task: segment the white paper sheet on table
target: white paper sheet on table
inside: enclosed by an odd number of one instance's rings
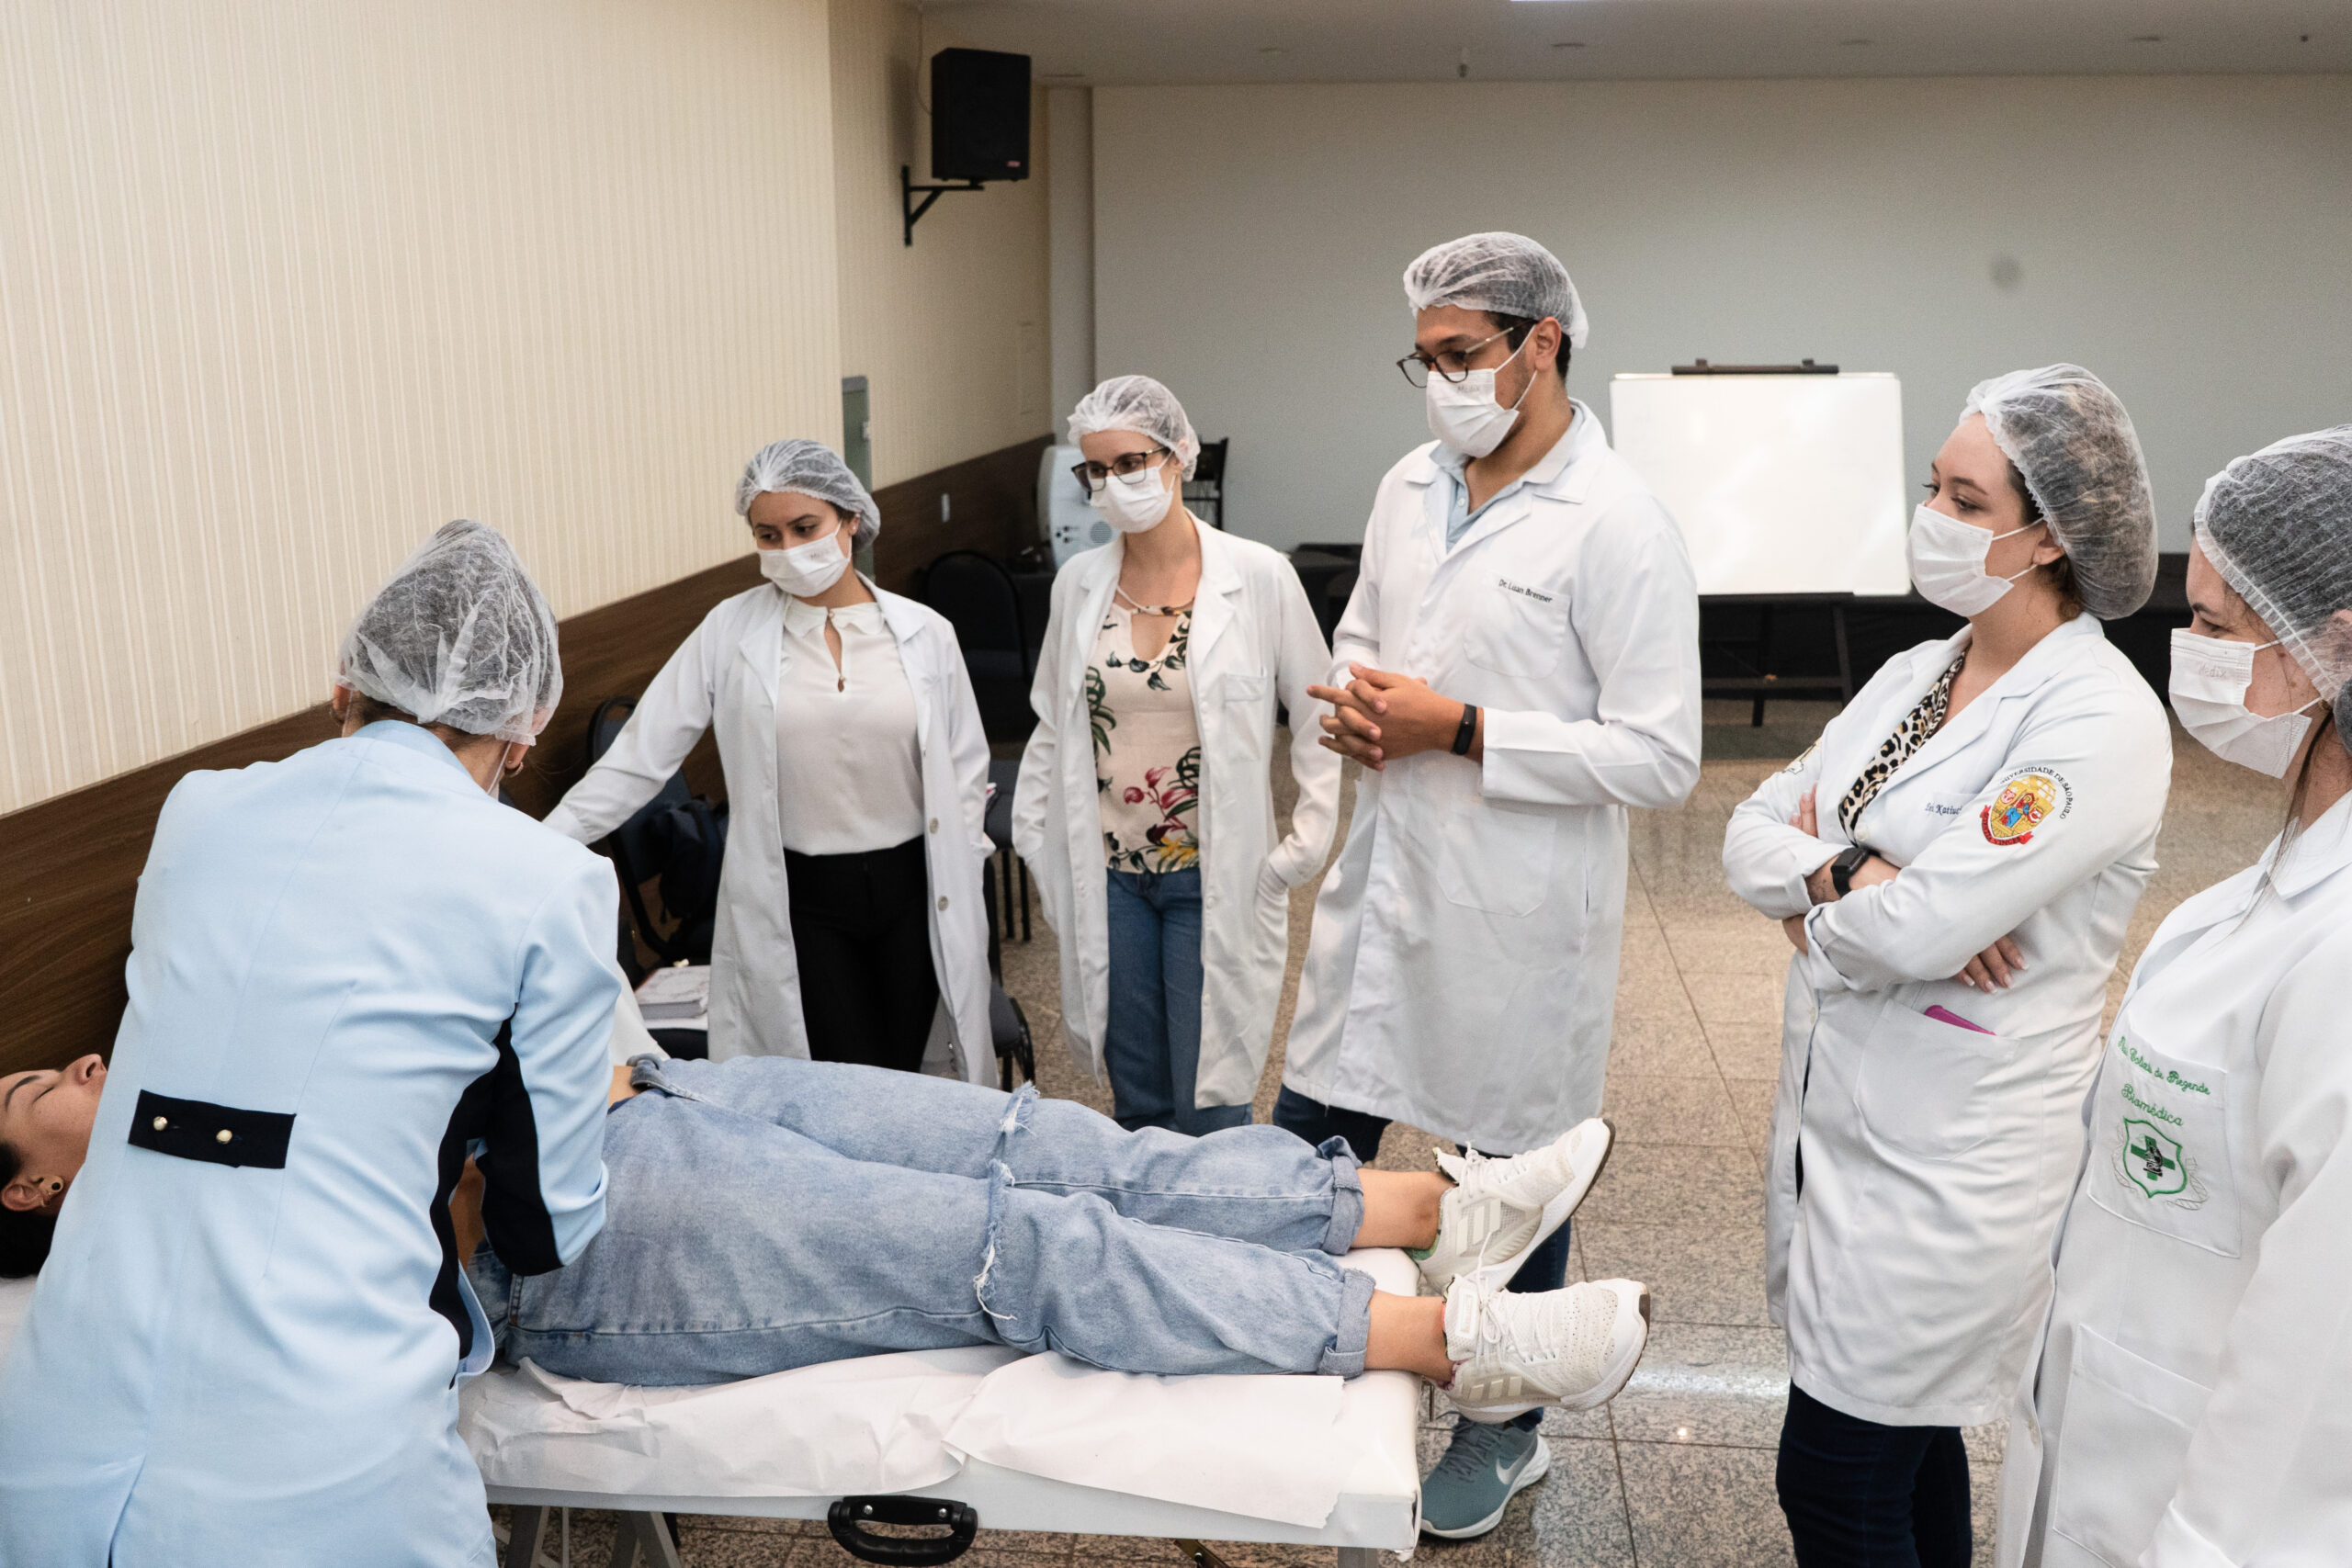
[[[1339,1426],[1344,1380],[1334,1376],[1152,1376],[1100,1371],[1054,1354],[1024,1358],[990,1374],[945,1434],[950,1450],[1000,1467],[1078,1484],[1316,1528],[1327,1521],[1355,1460],[1355,1444]]]
[[[461,1390],[461,1429],[488,1484],[653,1495],[686,1491],[701,1496],[813,1496],[917,1489],[949,1478],[962,1467],[943,1438],[989,1372],[1018,1358],[1018,1353],[997,1346],[858,1358],[730,1383],[697,1387],[653,1388],[561,1379],[531,1364],[475,1378]]]
[[[1075,1484],[1316,1528],[1328,1519],[1358,1458],[1359,1441],[1340,1424],[1344,1380],[1319,1376],[1148,1377],[1091,1369],[1061,1357],[988,1347],[863,1358],[715,1386],[654,1389],[559,1378],[530,1363],[472,1380],[461,1392],[461,1430],[488,1484],[537,1489],[709,1496],[822,1496],[914,1490],[950,1479],[967,1459]]]

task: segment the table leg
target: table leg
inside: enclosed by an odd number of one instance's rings
[[[546,1507],[518,1506],[511,1509],[509,1540],[504,1561],[507,1568],[537,1568],[537,1562],[546,1537],[551,1511]]]
[[[607,1568],[632,1568],[640,1562],[648,1568],[682,1568],[681,1560],[662,1514],[648,1512],[616,1515],[615,1545]]]

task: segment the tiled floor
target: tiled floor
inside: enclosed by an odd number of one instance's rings
[[[1784,1341],[1766,1321],[1763,1295],[1760,1161],[1777,1063],[1781,985],[1788,953],[1781,932],[1724,891],[1718,857],[1727,814],[1769,773],[1809,740],[1829,709],[1776,703],[1763,730],[1747,728],[1746,705],[1712,705],[1702,779],[1691,800],[1675,812],[1634,812],[1625,936],[1606,1105],[1621,1145],[1575,1223],[1575,1267],[1582,1277],[1645,1279],[1653,1288],[1656,1329],[1640,1371],[1607,1410],[1546,1422],[1556,1462],[1549,1477],[1515,1500],[1497,1531],[1474,1543],[1424,1542],[1419,1561],[1437,1568],[1643,1564],[1669,1568],[1760,1568],[1791,1561],[1771,1482],[1773,1450],[1786,1393]],[[2177,734],[2174,787],[2155,877],[2140,907],[2109,998],[2120,998],[2129,965],[2162,916],[2183,897],[2252,861],[2284,814],[2278,795]],[[852,1561],[816,1527],[687,1519],[682,1551],[689,1568],[810,1568]],[[1034,1023],[1043,1088],[1108,1109],[1104,1093],[1072,1067],[1058,1043],[1057,967],[1052,935],[1039,920],[1033,942],[1006,944],[1006,981]],[[964,1561],[984,1568],[1065,1568],[1077,1562],[1178,1560],[1165,1541],[989,1533]],[[1982,1563],[1986,1561],[1998,1431],[1970,1432]],[[1335,1562],[1335,1552],[1219,1544],[1236,1568]],[[1427,1168],[1432,1140],[1399,1126],[1383,1143],[1382,1166]],[[602,1563],[609,1551],[609,1522],[575,1514],[573,1561]],[[1292,972],[1276,1032],[1286,1031],[1312,887],[1294,897]],[[1423,1432],[1423,1465],[1434,1463],[1444,1428],[1435,1421]],[[1279,1046],[1260,1094],[1261,1120],[1279,1080]]]

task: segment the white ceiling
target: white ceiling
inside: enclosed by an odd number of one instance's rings
[[[2352,0],[928,0],[923,9],[965,45],[1028,53],[1041,85],[1083,85],[2009,74],[2352,72]]]

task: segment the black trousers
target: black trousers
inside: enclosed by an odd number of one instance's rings
[[[1792,1385],[1780,1445],[1776,1481],[1799,1568],[1967,1568],[1973,1555],[1970,1479],[1963,1440],[1957,1427],[1896,1427],[1871,1422],[1834,1410]]]
[[[812,1058],[914,1071],[921,1066],[939,997],[929,937],[930,892],[922,838],[887,850],[841,855],[785,854],[790,919],[797,955],[804,1019]]]

